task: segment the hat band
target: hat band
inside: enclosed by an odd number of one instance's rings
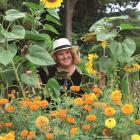
[[[62,50],[60,49],[68,48],[69,47],[70,49],[71,45],[62,45],[64,46],[60,46],[54,49],[53,51]]]

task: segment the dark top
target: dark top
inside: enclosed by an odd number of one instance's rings
[[[65,76],[68,74],[64,71],[62,72],[58,72],[56,66],[51,66],[49,67],[48,68],[48,75],[47,73],[42,67],[38,67],[40,68],[38,69],[41,80],[43,84],[46,84],[50,78],[55,78],[58,82],[61,87],[67,87],[67,90],[71,89],[70,88],[70,86],[74,85],[79,86],[81,82],[82,78],[82,76],[78,71],[76,68],[75,70],[71,76],[69,77]],[[81,91],[77,92],[81,94],[82,93]]]

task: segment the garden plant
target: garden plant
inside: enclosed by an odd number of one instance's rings
[[[131,24],[128,16],[110,17],[104,17],[93,24],[89,29],[89,31],[80,38],[82,42],[86,44],[91,43],[92,47],[88,48],[88,53],[86,56],[81,54],[82,60],[79,67],[83,75],[83,81],[80,86],[72,85],[69,91],[66,90],[62,96],[60,93],[60,87],[58,83],[54,78],[50,79],[46,85],[41,85],[39,77],[37,73],[37,69],[40,65],[47,71],[47,66],[55,64],[55,61],[51,58],[52,43],[55,39],[50,36],[49,31],[59,36],[59,32],[50,24],[41,22],[44,20],[50,21],[52,23],[61,26],[59,15],[56,9],[62,4],[63,0],[51,1],[40,0],[40,4],[29,2],[24,2],[24,7],[25,5],[29,12],[21,12],[15,9],[6,10],[6,14],[0,17],[0,140],[45,140],[49,139],[56,140],[96,140],[100,139],[105,140],[140,140],[140,93],[139,95],[140,87],[140,55],[137,51],[137,45],[131,31],[139,30],[140,28]],[[78,92],[81,88],[85,93],[80,97],[74,98],[70,96],[70,92]],[[41,15],[47,9],[47,15],[42,18]]]

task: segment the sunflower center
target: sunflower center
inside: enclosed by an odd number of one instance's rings
[[[48,0],[48,1],[54,3],[52,2],[56,2],[56,0]]]

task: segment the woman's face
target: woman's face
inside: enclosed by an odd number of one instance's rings
[[[58,65],[65,68],[71,65],[72,65],[72,60],[73,62],[72,57],[71,50],[69,49],[63,49],[65,50],[61,50],[57,52],[56,53],[56,58]]]

